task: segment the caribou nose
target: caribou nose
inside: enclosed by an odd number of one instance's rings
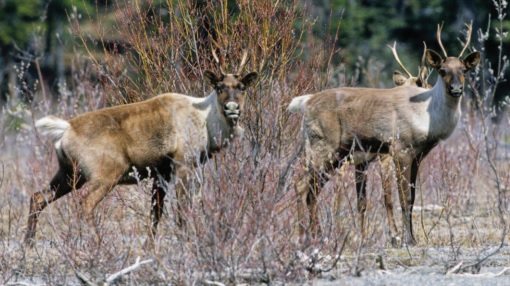
[[[461,85],[453,84],[455,85],[451,85],[450,90],[450,94],[455,95],[461,95],[463,92],[463,86]]]
[[[239,105],[237,103],[233,102],[229,102],[225,104],[225,109],[228,110],[234,110],[238,109]]]

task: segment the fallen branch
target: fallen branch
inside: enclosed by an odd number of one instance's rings
[[[457,274],[460,270],[463,264],[463,261],[460,262],[452,268],[451,269],[447,271],[446,275],[448,275]]]
[[[314,275],[317,275],[322,273],[326,273],[334,269],[337,265],[341,258],[341,254],[342,254],[347,241],[348,236],[351,232],[349,230],[344,236],[340,248],[337,252],[337,254],[332,257],[329,255],[324,256],[320,253],[319,249],[314,249],[310,256],[309,256],[302,252],[298,252],[297,255],[302,263],[303,263],[306,270]],[[337,250],[337,244],[334,249]]]
[[[78,271],[75,271],[75,274],[79,280],[83,285],[91,286],[106,285],[110,285],[124,275],[125,275],[135,270],[144,264],[151,263],[154,261],[151,259],[140,261],[140,257],[137,257],[137,258],[134,264],[115,273],[109,276],[104,282],[100,283],[95,283],[84,274]]]
[[[144,260],[145,261],[140,261],[140,257],[137,257],[135,264],[134,264],[115,273],[109,276],[106,280],[106,284],[111,284],[122,276],[131,272],[135,270],[141,266],[141,265],[149,263],[152,263],[153,261],[152,259]]]
[[[504,269],[499,272],[495,273],[490,272],[484,273],[472,274],[474,273],[456,273],[455,275],[461,276],[478,277],[486,277],[484,278],[496,277],[501,276],[510,270],[510,267],[505,267]]]
[[[202,281],[207,285],[221,286],[225,286],[226,285],[220,282],[208,280],[207,280]]]
[[[82,273],[78,271],[75,271],[75,274],[82,285],[93,286],[97,286],[97,284],[91,281],[87,276]]]
[[[8,283],[5,285],[12,286],[16,285],[25,286],[31,286],[46,285],[44,284],[33,284],[26,282],[18,281],[20,282],[16,282]]]

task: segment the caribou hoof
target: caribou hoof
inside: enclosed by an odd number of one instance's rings
[[[408,247],[412,247],[416,245],[417,244],[416,240],[412,237],[407,239],[406,238],[405,244],[404,242],[403,246]]]
[[[398,236],[392,236],[391,239],[391,246],[394,248],[398,248],[402,247],[402,239]]]

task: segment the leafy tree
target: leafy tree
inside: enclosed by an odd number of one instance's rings
[[[64,73],[63,54],[64,50],[62,46],[57,45],[55,38],[57,32],[62,36],[63,26],[67,21],[67,13],[71,11],[79,12],[83,11],[93,4],[93,0],[82,1],[74,0],[0,0],[0,102],[5,101],[8,90],[7,85],[7,77],[12,80],[14,71],[11,67],[16,60],[15,55],[21,50],[33,55],[44,56],[42,63],[46,75],[51,79],[56,73],[59,78],[64,78]],[[34,45],[35,39],[45,33],[44,41],[37,41],[43,45]]]
[[[0,2],[0,47],[3,51],[15,44],[22,46],[26,44],[33,32],[41,17],[42,3],[38,0],[26,0],[22,1],[14,0],[5,0]]]

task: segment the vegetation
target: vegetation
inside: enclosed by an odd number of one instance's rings
[[[210,1],[172,0],[138,1],[0,0],[0,198],[0,284],[142,284],[297,283],[393,273],[409,273],[427,266],[444,281],[468,271],[483,278],[482,272],[498,273],[509,259],[508,241],[510,166],[508,162],[509,121],[503,112],[508,92],[508,35],[507,2],[503,0],[401,1],[317,1],[224,0]],[[400,57],[414,72],[422,53],[423,41],[435,49],[435,25],[444,22],[443,41],[446,47],[462,47],[457,38],[468,20],[474,21],[473,48],[483,53],[483,63],[468,79],[463,116],[455,134],[435,148],[421,166],[415,216],[418,247],[391,250],[382,200],[379,165],[374,164],[369,170],[368,232],[363,238],[356,223],[355,195],[352,170],[337,175],[319,196],[322,236],[316,239],[294,237],[295,205],[294,183],[303,173],[299,116],[290,115],[285,108],[294,96],[343,85],[389,87],[392,71],[397,67],[386,45],[398,40]],[[227,71],[239,64],[243,49],[249,52],[248,70],[258,70],[260,78],[251,90],[242,122],[245,129],[244,137],[198,169],[188,190],[194,205],[187,214],[189,228],[183,230],[175,227],[175,195],[170,188],[165,213],[153,248],[146,243],[149,220],[151,182],[142,179],[135,187],[119,187],[98,207],[95,223],[87,224],[81,216],[79,202],[83,194],[76,191],[43,211],[35,249],[26,249],[21,240],[26,228],[29,195],[47,185],[57,165],[53,146],[33,128],[34,120],[50,113],[65,119],[98,108],[142,100],[169,90],[204,97],[209,91],[202,78],[205,69],[219,70],[210,51],[215,48]],[[497,124],[491,123],[496,111],[500,112]],[[126,275],[118,271],[135,264]]]

